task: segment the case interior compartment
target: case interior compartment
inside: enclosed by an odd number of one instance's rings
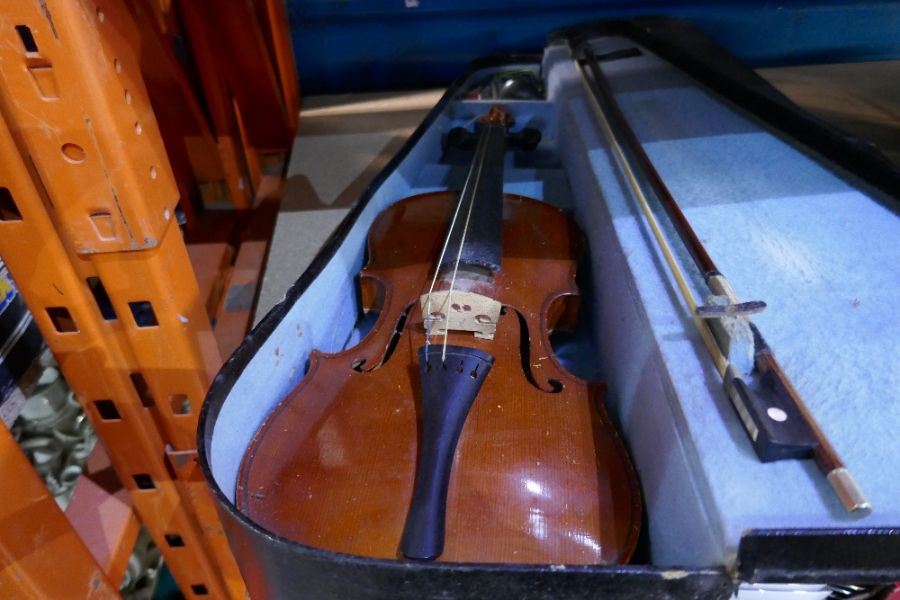
[[[504,190],[551,202],[569,211],[589,238],[589,255],[581,270],[584,315],[579,334],[560,341],[556,351],[574,372],[608,382],[607,407],[622,432],[639,475],[645,504],[651,565],[734,568],[742,535],[751,528],[885,528],[900,523],[900,481],[893,466],[900,451],[900,404],[894,400],[900,385],[900,322],[896,317],[900,279],[900,220],[890,199],[811,154],[642,47],[640,55],[601,64],[617,97],[644,146],[705,245],[743,299],[764,299],[770,307],[754,319],[797,389],[872,501],[875,510],[864,518],[846,514],[811,460],[759,463],[616,164],[612,161],[567,46],[558,44],[547,48],[541,67],[547,90],[547,100],[505,102],[518,125],[541,128],[544,138],[536,153],[508,155]],[[302,378],[310,349],[336,351],[356,344],[365,331],[357,298],[356,277],[363,265],[366,234],[375,217],[389,204],[416,193],[458,187],[468,165],[443,150],[443,135],[485,113],[490,102],[453,99],[442,104],[412,148],[349,219],[332,255],[281,315],[218,405],[207,453],[214,484],[233,502],[236,475],[245,448],[267,413]],[[638,46],[626,38],[611,36],[593,42],[597,53]],[[660,209],[659,219],[684,266],[692,263]],[[700,275],[693,273],[696,297],[702,298]]]

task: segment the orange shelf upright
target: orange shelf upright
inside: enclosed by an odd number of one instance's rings
[[[88,0],[9,0],[4,6],[4,26],[0,36],[0,252],[62,370],[109,453],[114,468],[187,598],[242,598],[247,595],[205,484],[196,469],[194,439],[199,409],[208,386],[221,361],[174,214],[178,193],[138,66],[127,40],[111,30],[104,12]]]
[[[0,553],[0,597],[27,600],[43,600],[49,598],[89,598],[93,600],[120,598],[118,591],[103,572],[56,502],[7,428],[0,423],[0,466],[3,474],[0,478]]]

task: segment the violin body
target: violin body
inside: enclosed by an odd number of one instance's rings
[[[537,200],[505,194],[502,200],[502,269],[490,275],[456,277],[455,289],[495,298],[502,306],[493,339],[482,339],[469,332],[449,331],[447,343],[488,352],[495,358],[459,432],[446,492],[445,540],[439,561],[491,563],[588,564],[628,561],[640,530],[641,504],[636,477],[626,452],[603,407],[603,385],[583,381],[566,371],[555,358],[548,335],[571,321],[578,304],[575,271],[582,241],[577,227],[561,210]],[[240,510],[271,533],[311,547],[373,558],[401,559],[400,544],[413,499],[423,433],[423,399],[419,380],[421,348],[438,362],[444,337],[432,335],[429,346],[420,297],[426,293],[459,195],[453,191],[414,196],[393,204],[377,218],[368,236],[368,263],[360,275],[362,304],[379,317],[360,344],[334,355],[313,351],[305,377],[270,413],[245,453],[238,478],[236,502]],[[435,291],[448,289],[453,283],[449,276],[438,278]]]

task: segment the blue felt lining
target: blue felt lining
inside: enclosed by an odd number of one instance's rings
[[[604,64],[603,69],[647,151],[709,251],[742,298],[766,300],[771,308],[755,319],[789,376],[877,508],[868,517],[850,516],[842,508],[810,460],[759,464],[723,393],[647,227],[592,123],[593,114],[571,62],[561,61],[556,73],[570,100],[560,119],[576,121],[595,177],[603,182],[604,216],[612,226],[658,351],[671,411],[650,410],[641,394],[631,392],[645,375],[631,372],[616,352],[606,366],[620,417],[639,466],[649,511],[653,560],[659,564],[730,564],[742,532],[751,527],[805,527],[888,526],[900,523],[900,483],[893,468],[900,445],[896,431],[900,418],[900,353],[897,308],[900,304],[900,220],[887,204],[854,186],[656,58],[645,56]],[[684,544],[684,499],[699,498],[713,545]],[[664,474],[646,472],[648,447],[657,462],[682,454],[690,468]],[[684,266],[692,263],[665,218],[658,215]],[[666,425],[657,419],[670,419],[679,428],[673,437],[658,437]],[[610,40],[597,47],[598,53],[621,47],[621,41]],[[583,166],[564,159],[571,181]],[[579,186],[572,182],[577,207],[590,201],[578,198]],[[628,310],[600,301],[599,310]],[[614,332],[616,314],[602,321]],[[696,296],[701,298],[698,273],[693,272]]]
[[[509,158],[505,190],[553,202],[571,211],[589,238],[586,334],[568,341],[563,353],[580,368],[600,372],[609,385],[608,408],[622,430],[640,477],[647,510],[651,557],[654,564],[696,566],[732,564],[742,531],[752,527],[862,527],[900,525],[900,479],[897,474],[900,372],[900,222],[895,211],[699,87],[682,74],[649,54],[604,64],[604,70],[644,145],[717,263],[743,298],[767,300],[770,308],[755,319],[784,368],[876,507],[869,517],[851,518],[843,511],[810,460],[759,464],[726,396],[617,166],[610,158],[571,58],[564,47],[551,47],[544,58],[549,101],[509,103],[518,123],[541,127],[545,138],[540,151],[525,161]],[[487,102],[452,102],[370,200],[333,258],[293,306],[238,379],[220,410],[211,442],[211,467],[219,486],[231,497],[244,449],[268,412],[300,379],[311,348],[334,351],[359,340],[356,276],[362,266],[366,234],[377,213],[407,195],[458,186],[466,165],[441,163],[443,133],[486,112]],[[664,218],[660,219],[684,266],[691,262]],[[598,52],[623,47],[624,40],[608,39],[597,45]],[[689,268],[699,298],[703,281]]]

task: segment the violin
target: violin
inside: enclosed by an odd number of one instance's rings
[[[577,308],[576,266],[584,240],[576,225],[563,211],[543,201],[502,192],[505,152],[531,150],[541,136],[532,129],[512,134],[513,118],[497,105],[477,123],[477,134],[458,129],[448,137],[474,150],[463,190],[421,194],[397,201],[377,217],[367,236],[367,263],[358,276],[363,310],[378,315],[373,327],[356,346],[337,353],[312,352],[305,377],[268,415],[243,456],[237,484],[236,505],[251,519],[278,536],[321,549],[376,558],[487,563],[590,564],[628,561],[637,542],[642,512],[637,478],[627,453],[603,406],[603,384],[583,381],[562,367],[551,348],[550,333],[573,323]]]

